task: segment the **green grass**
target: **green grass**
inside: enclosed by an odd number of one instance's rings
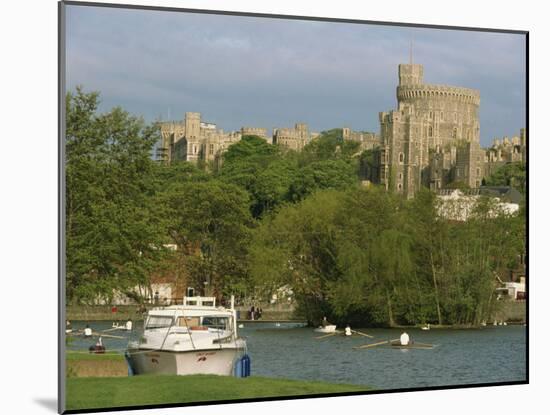
[[[66,360],[69,361],[85,361],[83,360],[90,361],[88,360],[97,361],[124,361],[124,355],[120,353],[113,353],[99,354],[84,352],[66,351]]]
[[[364,386],[265,378],[259,377],[239,378],[223,376],[205,375],[181,376],[160,376],[143,375],[139,376],[116,378],[112,377],[104,378],[67,378],[67,410],[113,407],[197,402],[300,395],[365,391],[370,388]]]

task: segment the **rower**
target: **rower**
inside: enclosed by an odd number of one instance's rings
[[[345,335],[347,336],[351,336],[352,334],[351,328],[350,328],[349,324],[348,324],[345,329]]]
[[[131,331],[132,329],[132,323],[131,319],[128,319],[127,323],[126,321],[126,326],[125,326],[127,331]]]
[[[405,332],[403,332],[400,337],[400,344],[403,346],[405,346],[409,344],[410,340],[409,335]]]
[[[84,336],[88,337],[92,336],[92,329],[88,326],[90,325],[86,325],[85,329],[84,330]]]

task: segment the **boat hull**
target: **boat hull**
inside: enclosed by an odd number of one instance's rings
[[[134,374],[156,374],[179,375],[206,374],[210,374],[226,376],[231,376],[233,372],[235,361],[244,354],[244,348],[224,348],[220,349],[213,349],[186,351],[164,351],[137,349],[128,349],[128,359]]]
[[[336,331],[336,325],[328,325],[324,327],[319,327],[313,330],[316,332],[321,333],[335,333]]]
[[[404,349],[432,349],[434,345],[423,343],[411,343],[404,345],[403,345],[399,342],[393,342],[390,344],[393,348]]]

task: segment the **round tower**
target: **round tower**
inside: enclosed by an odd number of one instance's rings
[[[421,138],[427,140],[429,147],[433,148],[437,145],[450,145],[458,141],[479,142],[479,113],[480,95],[478,90],[444,85],[423,84],[423,69],[421,64],[400,64],[399,69],[399,84],[397,91],[398,108],[402,110],[414,108],[414,113],[422,122]]]

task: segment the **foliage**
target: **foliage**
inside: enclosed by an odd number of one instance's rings
[[[226,288],[230,288],[233,280],[246,274],[244,265],[249,234],[249,229],[253,224],[248,207],[248,196],[246,192],[234,185],[212,180],[207,182],[191,182],[183,183],[165,194],[164,201],[168,207],[167,216],[171,219],[167,227],[170,237],[175,241],[182,251],[189,255],[191,274],[196,286],[203,287],[206,283],[216,293],[222,293]]]
[[[359,143],[354,141],[347,140],[343,140],[342,129],[333,129],[331,130],[321,132],[320,136],[313,140],[305,146],[299,156],[300,164],[303,165],[318,161],[334,159],[349,159],[353,155],[357,153],[359,148]]]
[[[290,185],[288,192],[288,199],[293,202],[302,200],[309,195],[320,189],[344,189],[357,184],[358,180],[355,167],[349,162],[342,160],[325,160],[313,162],[301,169],[295,176]]]
[[[516,188],[523,194],[525,194],[526,188],[526,164],[522,162],[516,162],[510,163],[504,165],[498,169],[485,180],[485,184],[489,186],[511,186]]]
[[[148,275],[161,254],[163,231],[155,214],[151,196],[156,192],[151,176],[154,164],[150,156],[154,144],[159,138],[156,128],[146,125],[142,119],[131,116],[120,108],[116,108],[105,114],[96,114],[98,103],[98,93],[85,93],[80,87],[75,92],[67,94],[66,159],[66,247],[67,301],[95,301],[100,297],[111,299],[114,289],[124,290],[139,284],[146,284]]]
[[[98,95],[78,89],[67,96],[66,183],[67,295],[69,302],[94,302],[100,298],[109,301],[115,290],[130,293],[136,286],[149,288],[152,276],[170,268],[187,276],[188,283],[221,297],[232,294],[261,293],[266,296],[285,286],[292,290],[300,310],[315,324],[325,315],[334,322],[386,326],[427,323],[452,324],[477,324],[488,318],[495,306],[494,290],[497,279],[520,267],[526,249],[525,206],[516,215],[508,215],[493,199],[480,197],[468,209],[469,215],[457,215],[453,220],[443,217],[439,199],[429,190],[420,191],[408,201],[377,186],[361,187],[358,182],[372,170],[374,153],[368,150],[358,155],[359,143],[342,139],[342,129],[327,130],[297,153],[274,146],[261,137],[249,136],[230,146],[215,170],[183,162],[156,164],[151,157],[154,143],[160,138],[157,124],[148,125],[118,108],[98,115]],[[525,165],[511,163],[489,178],[488,184],[501,185],[525,178]],[[178,250],[167,252],[167,245],[176,245]]]
[[[494,306],[495,275],[516,267],[519,256],[525,249],[524,217],[506,215],[492,199],[480,198],[470,218],[463,222],[449,222],[438,214],[438,199],[428,190],[420,192],[415,199],[406,201],[373,186],[373,188],[350,188],[344,191],[327,190],[317,192],[297,204],[284,207],[262,222],[255,231],[251,251],[251,273],[257,284],[274,286],[288,285],[293,288],[309,321],[316,323],[325,315],[342,324],[351,322],[374,325],[418,324],[428,322],[443,324],[478,324],[489,315]]]

